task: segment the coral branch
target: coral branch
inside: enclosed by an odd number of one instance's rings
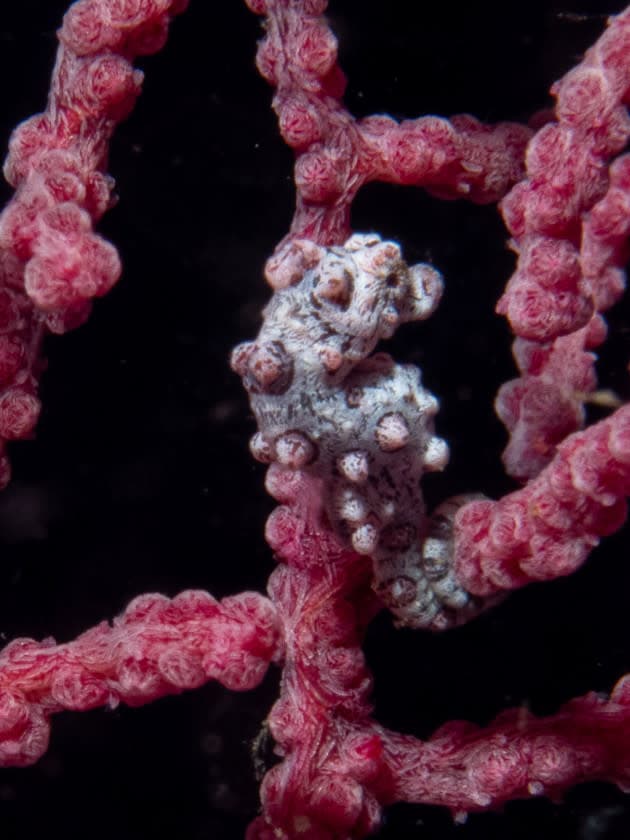
[[[508,473],[520,478],[533,478],[552,457],[556,444],[584,423],[583,395],[595,389],[594,355],[588,351],[602,343],[607,333],[600,314],[619,300],[625,285],[623,266],[627,255],[626,242],[630,227],[630,195],[627,158],[620,158],[610,167],[611,160],[624,149],[630,137],[630,118],[627,112],[630,88],[630,10],[611,19],[608,29],[586,55],[585,60],[552,87],[556,100],[555,121],[543,127],[530,142],[526,154],[527,175],[501,203],[501,210],[519,258],[517,267],[496,310],[507,316],[518,338],[513,351],[522,377],[505,384],[497,395],[496,409],[512,436],[503,458]]]
[[[341,103],[346,80],[337,62],[337,42],[322,15],[326,8],[327,0],[246,0],[254,12],[266,15],[266,35],[258,47],[257,65],[264,78],[277,89],[273,102],[283,137],[295,153],[296,209],[289,235],[281,242],[267,265],[266,277],[274,288],[285,287],[303,272],[302,254],[292,248],[294,239],[304,238],[323,245],[339,244],[350,236],[350,206],[361,185],[374,181],[421,186],[444,198],[468,198],[478,203],[496,202],[523,175],[523,153],[532,131],[512,122],[487,127],[467,114],[448,120],[431,116],[399,123],[387,116],[375,116],[357,121]]]
[[[316,480],[301,473],[272,472],[268,489],[284,505],[276,510],[268,522],[266,537],[282,563],[270,578],[269,595],[283,621],[286,650],[280,697],[267,719],[282,762],[271,769],[264,779],[261,792],[265,815],[251,825],[247,838],[265,840],[282,837],[329,838],[337,836],[364,836],[378,826],[381,815],[377,800],[364,789],[365,773],[370,774],[370,736],[364,737],[370,714],[369,695],[372,683],[360,646],[367,622],[381,607],[371,590],[371,567],[367,559],[344,548],[327,525]]]
[[[278,617],[272,604],[257,592],[245,593],[218,601],[205,592],[190,590],[182,593],[171,600],[161,595],[143,595],[133,601],[111,627],[105,621],[68,644],[57,645],[50,639],[40,642],[28,639],[16,639],[4,648],[0,656],[0,766],[23,766],[36,762],[47,749],[50,715],[61,710],[86,710],[105,705],[114,707],[121,702],[135,706],[200,686],[213,678],[232,690],[247,690],[261,682],[270,661],[280,659],[282,647]]]
[[[143,74],[130,65],[135,56],[153,53],[164,45],[171,16],[185,9],[186,0],[81,0],[70,7],[58,35],[60,43],[46,111],[22,123],[14,131],[4,169],[5,178],[17,191],[0,216],[0,489],[8,483],[11,471],[5,451],[6,441],[30,437],[39,418],[38,381],[42,369],[41,344],[45,332],[62,333],[83,323],[89,314],[91,299],[106,294],[119,278],[122,267],[115,247],[93,232],[93,226],[113,202],[114,179],[105,174],[109,140],[117,124],[129,114],[140,91]]]
[[[270,490],[284,505],[276,510],[268,522],[267,537],[281,564],[271,578],[268,592],[283,622],[286,650],[280,698],[271,711],[268,722],[282,761],[268,772],[262,787],[264,814],[249,827],[248,840],[268,840],[301,836],[313,840],[332,840],[339,837],[364,837],[379,826],[382,806],[399,801],[429,803],[449,807],[460,821],[466,812],[493,809],[510,799],[545,795],[556,799],[574,784],[592,779],[607,780],[627,789],[630,742],[625,733],[630,722],[630,676],[619,681],[608,700],[594,693],[571,701],[549,718],[536,718],[524,709],[507,710],[486,728],[455,720],[443,726],[426,742],[387,730],[371,719],[369,700],[371,677],[365,666],[360,646],[366,624],[379,606],[370,593],[370,570],[364,559],[345,550],[329,530],[318,500],[318,487],[305,474],[272,472]]]
[[[504,712],[490,725],[482,729],[462,721],[445,724],[425,743],[403,735],[383,732],[384,796],[390,801],[424,802],[448,807],[461,819],[467,812],[496,808],[507,800],[542,795],[557,799],[572,785],[594,779],[611,781],[627,791],[630,781],[628,770],[630,707],[630,676],[619,680],[608,699],[593,693],[569,702],[549,718],[536,718],[525,709],[515,709]]]
[[[545,795],[556,798],[577,782],[601,778],[630,790],[630,675],[618,682],[609,699],[593,694],[569,702],[547,719],[510,709],[484,728],[458,721],[447,723],[426,742],[390,731],[372,718],[372,680],[362,649],[366,627],[385,605],[400,625],[441,630],[473,617],[513,588],[571,573],[581,565],[600,538],[622,527],[630,488],[630,405],[582,431],[585,399],[596,389],[593,351],[607,336],[602,314],[622,295],[630,220],[630,117],[630,8],[615,19],[581,64],[551,89],[558,99],[554,119],[537,132],[508,122],[488,127],[469,115],[398,121],[379,114],[356,120],[342,104],[346,80],[337,62],[337,42],[324,17],[327,0],[246,0],[251,10],[267,19],[257,58],[259,71],[275,88],[274,104],[283,138],[295,153],[296,210],[290,230],[266,266],[273,292],[257,339],[238,345],[231,366],[242,377],[258,427],[250,445],[255,458],[268,465],[267,490],[280,504],[267,521],[266,537],[278,563],[269,580],[268,597],[250,591],[218,601],[202,591],[140,596],[110,625],[104,622],[68,644],[17,638],[0,653],[0,767],[33,764],[47,748],[51,716],[56,712],[142,704],[216,680],[231,690],[258,686],[272,661],[283,666],[279,698],[264,724],[274,741],[276,759],[262,780],[262,812],[249,827],[248,840],[351,840],[378,830],[383,807],[398,800],[446,805],[455,815],[498,807],[511,798]],[[9,480],[3,442],[30,434],[37,420],[41,343],[46,331],[62,332],[84,322],[92,300],[110,290],[121,270],[117,251],[92,229],[113,201],[113,180],[105,174],[111,132],[133,107],[143,78],[131,61],[163,46],[171,18],[185,8],[187,0],[78,0],[65,15],[47,110],[17,127],[4,171],[17,193],[0,217],[0,486]],[[402,324],[424,319],[439,305],[443,278],[431,265],[405,263],[400,246],[373,233],[350,233],[350,205],[363,185],[373,181],[421,187],[435,197],[501,203],[519,265],[497,307],[517,333],[513,351],[522,376],[500,389],[496,409],[513,436],[504,458],[509,472],[528,483],[499,501],[471,495],[448,498],[428,518],[419,482],[425,472],[442,470],[448,459],[448,444],[434,433],[438,400],[422,386],[418,368],[398,364],[378,346]]]
[[[171,16],[186,8],[183,0],[117,0],[82,0],[71,7],[58,34],[60,43],[46,111],[22,123],[14,132],[4,170],[5,177],[18,191],[0,218],[0,246],[23,262],[24,288],[39,310],[52,314],[47,323],[55,331],[66,329],[84,317],[86,304],[92,297],[104,295],[120,276],[120,263],[114,247],[92,232],[92,223],[100,218],[111,203],[114,181],[103,173],[107,162],[108,142],[116,125],[129,114],[139,93],[143,75],[130,65],[134,57],[158,51],[164,45]],[[11,276],[13,286],[18,278]]]
[[[616,532],[625,521],[627,508],[625,498],[630,495],[630,405],[618,410],[609,418],[567,438],[560,446],[552,463],[524,488],[507,496],[498,502],[476,501],[462,507],[455,518],[454,531],[455,570],[459,582],[473,593],[485,596],[521,586],[533,580],[545,580],[569,574],[580,566],[601,537]]]

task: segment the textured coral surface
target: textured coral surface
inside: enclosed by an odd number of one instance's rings
[[[272,563],[259,535],[270,507],[261,490],[263,470],[252,467],[245,441],[255,431],[239,383],[226,367],[231,346],[256,334],[267,293],[260,278],[265,258],[287,229],[291,212],[290,162],[268,110],[269,93],[252,66],[258,23],[239,2],[208,8],[198,2],[178,21],[166,53],[144,63],[149,75],[139,109],[115,139],[111,164],[124,199],[102,228],[121,246],[126,267],[123,284],[96,308],[89,327],[50,345],[39,440],[17,448],[13,459],[19,476],[0,502],[4,540],[0,628],[7,639],[25,635],[67,640],[123,608],[138,592],[208,588],[217,598],[247,589],[263,590]],[[262,772],[270,758],[260,721],[277,693],[275,673],[253,694],[229,695],[216,685],[148,707],[57,716],[50,751],[36,768],[4,772],[0,783],[5,837],[35,837],[52,830],[73,837],[240,837],[258,807],[251,763]],[[573,696],[610,688],[630,667],[627,650],[627,567],[622,534],[594,554],[588,566],[572,578],[523,591],[475,623],[442,637],[396,632],[384,615],[370,628],[366,656],[376,675],[376,718],[383,724],[424,738],[453,718],[485,723],[507,706],[546,715]],[[351,84],[347,99],[354,113],[388,112],[399,118],[470,111],[487,120],[521,119],[544,104],[549,81],[567,70],[602,29],[601,3],[583,4],[571,15],[559,3],[539,2],[517,11],[512,8],[434,8],[415,18],[402,0],[382,6],[348,1],[330,9]],[[423,363],[426,385],[443,400],[437,430],[452,446],[452,471],[427,483],[430,503],[472,488],[496,496],[513,488],[497,468],[505,434],[489,408],[497,385],[513,375],[505,327],[490,312],[512,267],[495,209],[434,201],[417,191],[372,185],[355,203],[353,226],[402,241],[409,263],[432,260],[447,277],[447,291],[438,315],[428,324],[409,326],[395,344],[398,359]],[[477,815],[455,828],[446,812],[427,806],[397,806],[380,835],[472,838],[628,836],[627,800],[616,789],[603,785],[581,786],[561,806],[542,800],[512,804],[500,815]],[[64,2],[29,2],[3,13],[2,76],[7,80],[2,125],[4,138],[19,119],[40,109]],[[623,310],[611,312],[611,337],[603,353],[603,384],[626,397],[628,341]]]

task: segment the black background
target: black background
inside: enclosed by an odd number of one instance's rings
[[[46,345],[50,365],[42,384],[44,411],[36,440],[12,447],[15,480],[0,500],[0,631],[4,640],[20,636],[65,640],[118,611],[138,593],[204,587],[217,596],[263,587],[273,563],[261,533],[271,505],[262,489],[263,471],[247,454],[253,423],[239,382],[226,365],[232,345],[255,334],[268,292],[260,275],[264,261],[288,227],[292,210],[291,155],[278,136],[268,88],[252,66],[260,22],[238,0],[192,1],[189,11],[176,21],[164,53],[143,61],[146,88],[133,115],[116,133],[110,167],[122,198],[100,229],[120,247],[126,271],[118,287],[97,306],[88,326]],[[4,840],[62,836],[67,840],[239,838],[258,807],[250,747],[276,694],[278,673],[271,671],[260,689],[235,696],[214,685],[143,708],[57,715],[47,756],[34,768],[0,772],[0,832]],[[446,719],[463,718],[485,723],[506,706],[522,705],[546,715],[572,696],[609,689],[630,667],[627,615],[630,598],[626,532],[608,540],[576,576],[543,586],[532,586],[471,625],[442,636],[396,631],[384,614],[370,628],[366,651],[376,677],[376,716],[387,725],[425,738]],[[571,67],[623,3],[571,0],[490,3],[333,0],[330,12],[350,84],[346,101],[355,114],[386,112],[398,117],[469,112],[484,120],[523,119],[547,104],[548,84]],[[426,324],[406,327],[391,345],[398,358],[422,365],[426,384],[443,399],[437,427],[453,446],[448,473],[426,481],[430,505],[456,491],[479,490],[496,497],[514,486],[501,473],[499,455],[506,437],[491,408],[497,386],[512,375],[508,330],[491,309],[513,265],[497,210],[436,201],[413,189],[372,184],[356,200],[352,226],[401,240],[408,261],[431,260],[445,274],[447,290],[439,312]],[[509,804],[501,814],[476,815],[459,827],[439,808],[400,805],[389,809],[380,837],[588,840],[630,836],[630,806],[624,795],[606,784],[589,784],[571,791],[562,805],[540,800]],[[54,33],[66,5],[59,0],[25,0],[3,6],[0,22],[0,146],[18,121],[43,108],[55,46]],[[627,398],[628,308],[622,304],[610,315],[611,334],[600,364],[602,384]]]

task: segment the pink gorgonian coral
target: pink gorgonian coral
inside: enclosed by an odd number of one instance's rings
[[[9,9],[6,14],[7,136],[14,123],[39,110],[13,133],[4,172],[14,190],[0,219],[0,418],[2,499],[0,519],[7,544],[2,609],[6,646],[0,654],[0,755],[5,835],[35,836],[57,827],[67,836],[244,836],[322,838],[410,836],[421,828],[430,836],[611,836],[623,826],[629,755],[624,553],[620,536],[630,479],[626,333],[620,301],[627,255],[630,34],[628,11],[611,20],[540,1],[523,10],[461,7],[424,9],[316,0],[257,0],[211,8],[177,0],[79,0],[65,15],[47,108],[41,97],[64,4]],[[295,213],[287,159],[250,57],[258,38],[257,69],[272,87],[280,134],[295,156]],[[511,368],[505,329],[494,307],[512,327],[518,379]],[[227,361],[233,345],[232,366],[249,392],[251,416]],[[264,470],[275,511],[260,491]],[[561,579],[508,596],[530,582]],[[131,708],[177,693],[145,711]]]

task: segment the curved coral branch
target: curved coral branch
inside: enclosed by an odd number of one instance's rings
[[[401,801],[447,806],[459,820],[468,812],[494,809],[509,799],[545,795],[557,798],[573,785],[586,780],[608,780],[626,789],[629,783],[628,771],[630,708],[630,676],[621,679],[608,699],[594,693],[571,701],[548,718],[536,718],[524,709],[507,710],[485,728],[457,720],[443,725],[427,742],[387,730],[372,719],[369,701],[371,678],[360,649],[365,627],[379,605],[370,592],[370,569],[363,558],[345,549],[330,530],[320,503],[316,481],[302,473],[285,473],[274,471],[270,490],[283,505],[270,517],[266,535],[281,564],[270,579],[269,594],[281,618],[286,645],[281,695],[267,719],[281,761],[268,772],[262,786],[263,815],[250,826],[248,840],[300,837],[315,840],[364,837],[379,827],[382,806]]]
[[[625,499],[630,495],[630,406],[625,406],[605,420],[571,436],[560,445],[553,461],[539,476],[524,487],[497,502],[477,501],[464,506],[456,515],[454,530],[454,551],[456,575],[461,584],[478,595],[488,595],[522,586],[531,581],[550,579],[569,574],[580,566],[601,537],[616,532],[625,521],[627,507]]]
[[[117,282],[122,268],[116,248],[93,231],[93,226],[113,202],[114,179],[105,174],[109,140],[117,124],[129,114],[140,91],[143,74],[130,64],[136,56],[153,53],[164,45],[171,17],[184,10],[187,0],[81,0],[70,7],[58,35],[60,43],[46,110],[18,125],[12,136],[3,174],[17,191],[0,216],[0,489],[8,483],[11,469],[4,450],[6,441],[27,438],[33,432],[39,416],[38,381],[42,369],[41,342],[46,332],[62,333],[83,323],[89,314],[91,298],[104,295]]]
[[[467,812],[495,808],[510,799],[544,795],[557,799],[572,785],[589,780],[610,781],[627,790],[630,781],[628,771],[630,708],[630,676],[625,676],[618,682],[608,699],[593,693],[569,702],[555,714],[546,718],[536,718],[522,708],[504,711],[492,724],[482,728],[458,720],[442,726],[426,743],[395,733],[383,733],[383,769],[380,778],[383,788],[381,795],[388,801],[420,802],[446,806],[461,818]]]
[[[63,710],[86,710],[105,705],[114,706],[121,702],[135,706],[200,686],[213,679],[234,690],[247,690],[259,684],[266,672],[269,662],[281,658],[282,640],[277,613],[269,600],[254,591],[216,601],[206,592],[189,590],[171,599],[158,594],[140,596],[110,625],[105,621],[69,643],[58,645],[51,638],[39,643],[30,639],[15,639],[0,652],[0,766],[24,766],[36,762],[47,749],[49,734],[49,716]]]
[[[267,265],[267,279],[276,288],[288,285],[303,272],[302,254],[291,249],[294,238],[305,238],[323,245],[339,244],[350,236],[350,205],[362,185],[374,181],[421,186],[444,198],[468,198],[479,203],[498,201],[523,174],[523,153],[532,131],[521,125],[507,122],[488,127],[467,114],[448,120],[432,116],[399,122],[381,115],[357,121],[341,104],[346,80],[337,62],[337,41],[322,15],[328,3],[324,0],[246,0],[254,12],[266,15],[266,35],[258,46],[257,65],[264,78],[277,89],[272,103],[277,113],[282,136],[295,153],[296,209],[289,235],[281,243]]]
[[[601,314],[619,300],[625,286],[626,241],[630,230],[630,167],[627,156],[612,160],[625,148],[630,137],[630,9],[611,19],[607,30],[585,56],[584,60],[551,88],[556,98],[555,121],[543,127],[530,142],[526,155],[527,175],[502,201],[501,210],[518,256],[518,265],[496,309],[507,317],[517,337],[513,352],[522,376],[503,385],[497,396],[496,411],[512,435],[503,457],[507,472],[519,478],[532,478],[552,459],[556,444],[584,423],[583,397],[597,387],[592,349],[602,343],[607,333]]]

